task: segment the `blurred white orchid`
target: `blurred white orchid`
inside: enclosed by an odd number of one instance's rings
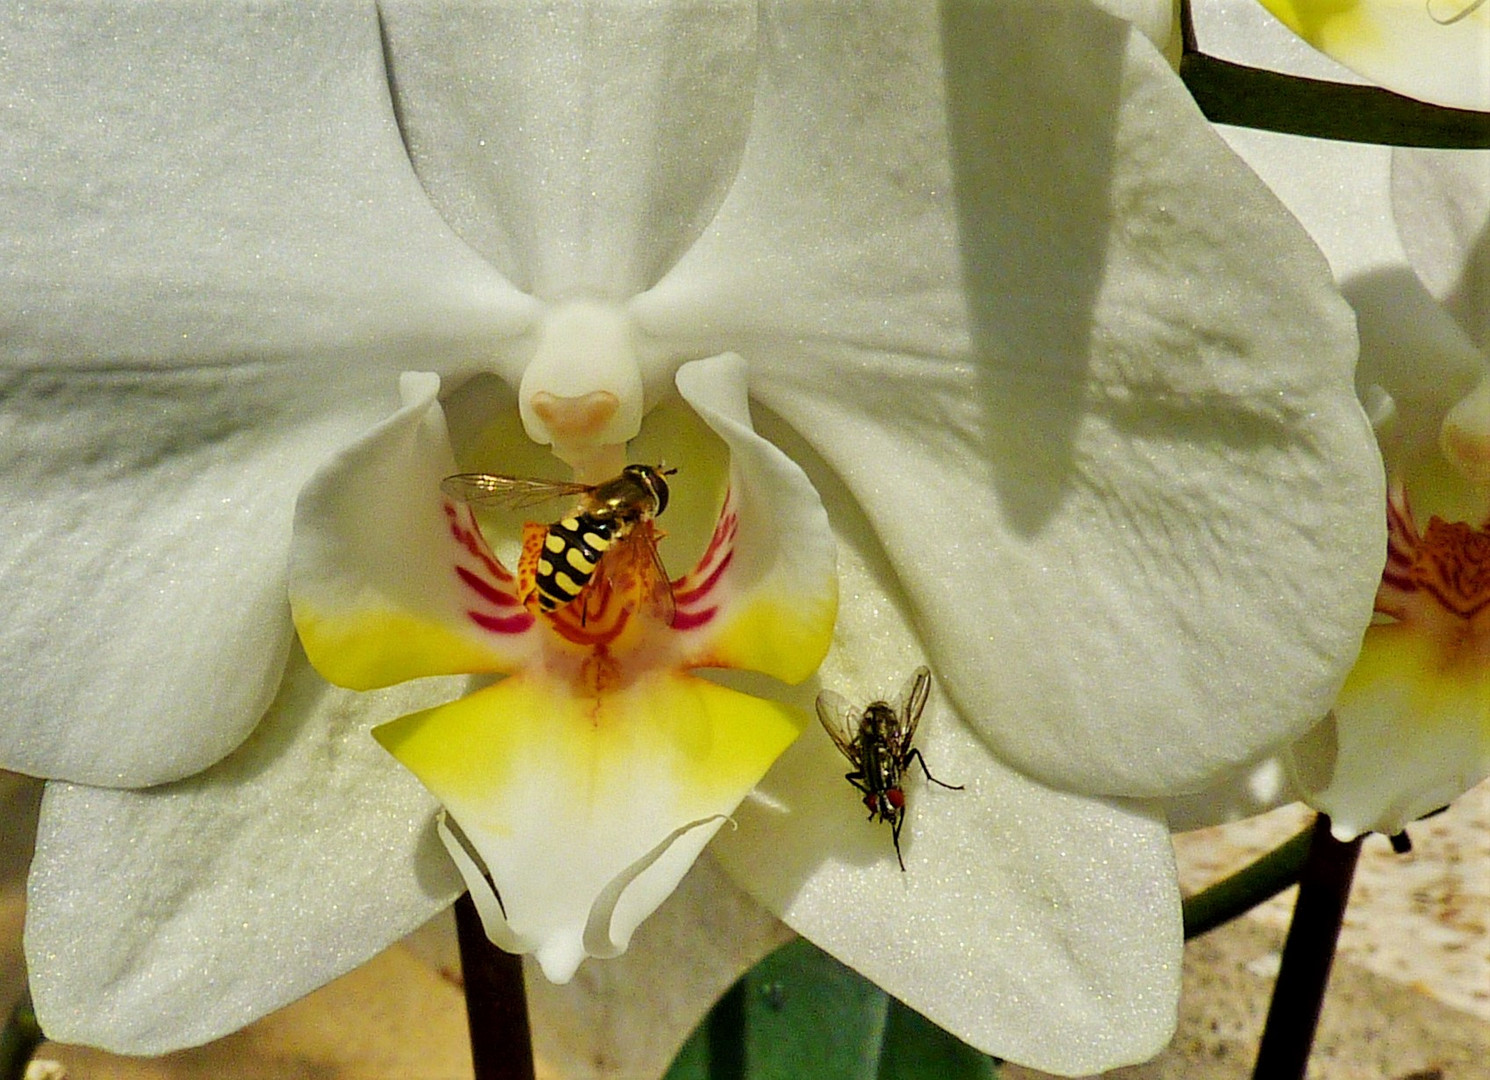
[[[839,544],[840,612],[822,683],[861,699],[887,691],[925,660],[938,680],[919,742],[962,793],[912,793],[901,874],[883,831],[866,822],[830,740],[816,729],[786,752],[712,847],[735,878],[791,925],[975,1046],[1053,1071],[1086,1073],[1152,1055],[1172,1028],[1181,949],[1177,890],[1159,804],[1307,728],[1333,699],[1369,614],[1382,538],[1380,466],[1352,387],[1351,318],[1307,238],[1209,130],[1148,39],[1084,1],[979,5],[559,7],[411,4],[171,8],[63,4],[7,12],[0,124],[17,167],[2,177],[6,578],[4,763],[50,778],[32,874],[26,948],[39,1014],[53,1037],[148,1053],[214,1037],[321,984],[426,919],[461,887],[433,831],[433,800],[367,736],[371,725],[447,703],[470,687],[447,677],[361,694],[327,686],[294,645],[285,596],[291,510],[348,492],[348,460],[387,449],[380,432],[437,433],[447,412],[455,462],[531,474],[535,436],[591,475],[689,401],[730,446],[729,470],[747,449],[811,479]],[[381,478],[429,508],[435,467]],[[679,466],[718,477],[727,466],[717,448]],[[744,428],[743,375],[759,431],[797,465]],[[369,551],[405,534],[375,521]]]
[[[1490,153],[1462,151],[1410,151],[1228,128],[1225,136],[1299,218],[1324,251],[1360,322],[1359,392],[1375,423],[1392,490],[1386,507],[1390,543],[1372,625],[1366,632],[1361,656],[1325,722],[1284,756],[1292,785],[1278,795],[1297,795],[1328,815],[1342,840],[1373,830],[1390,834],[1453,799],[1490,773],[1490,629],[1483,624],[1490,594],[1490,352],[1490,299],[1485,292],[1490,256]],[[1249,62],[1334,80],[1342,75],[1325,57],[1303,58],[1244,2],[1233,2],[1228,20],[1211,24],[1217,42],[1250,51]]]

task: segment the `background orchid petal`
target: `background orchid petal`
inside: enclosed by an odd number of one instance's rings
[[[1448,309],[1481,350],[1490,350],[1490,151],[1399,150],[1392,150],[1391,205],[1410,263],[1434,297]]]
[[[1405,625],[1381,625],[1368,630],[1359,661],[1344,685],[1331,718],[1289,751],[1290,774],[1311,806],[1330,816],[1333,832],[1345,841],[1369,830],[1394,835],[1418,818],[1444,806],[1490,774],[1490,676],[1478,662],[1447,672],[1440,645]]]
[[[755,5],[737,2],[672,6],[562,5],[545,9],[540,18],[527,5],[437,5],[402,1],[382,4],[395,98],[414,163],[434,203],[463,238],[526,291],[553,301],[583,294],[618,301],[652,284],[707,223],[731,181],[753,108]]]
[[[494,561],[467,506],[441,495],[440,480],[457,470],[438,396],[440,378],[428,373],[408,373],[402,377],[403,408],[329,460],[303,488],[297,506],[289,589],[296,625],[309,658],[323,676],[339,685],[364,690],[429,675],[509,672],[534,653],[533,616],[519,604],[512,572]]]
[[[1207,55],[1252,67],[1303,77],[1347,84],[1365,84],[1368,80],[1313,47],[1289,29],[1258,0],[1194,0],[1189,7],[1198,48]]]
[[[611,956],[623,951],[635,927],[668,896],[720,823],[798,733],[806,717],[774,702],[751,697],[678,672],[646,672],[598,697],[579,697],[569,685],[527,669],[469,697],[383,725],[375,737],[437,796],[491,875],[507,924],[494,927],[493,938],[535,953],[550,979],[566,982],[586,955]]]
[[[1361,346],[1356,375],[1357,391],[1370,412],[1387,471],[1408,484],[1416,510],[1474,520],[1483,514],[1484,496],[1445,464],[1440,449],[1441,428],[1447,411],[1490,372],[1484,354],[1413,267],[1404,245],[1410,236],[1415,249],[1426,243],[1414,235],[1419,228],[1440,233],[1458,217],[1453,207],[1425,192],[1424,207],[1402,225],[1393,210],[1402,205],[1394,175],[1395,154],[1390,147],[1311,139],[1238,128],[1222,128],[1226,138],[1298,218],[1322,248],[1356,314]],[[1456,261],[1427,256],[1424,261],[1440,287],[1453,291],[1443,270]],[[1434,159],[1422,159],[1424,181],[1431,182]],[[1475,317],[1472,302],[1460,305],[1472,324]],[[1425,241],[1441,253],[1458,247]]]
[[[667,279],[632,305],[651,334],[705,342],[729,338],[752,365],[752,396],[793,425],[848,484],[907,587],[933,670],[1001,759],[1061,787],[1138,796],[1186,791],[1314,722],[1327,709],[1367,620],[1383,543],[1381,472],[1368,426],[1352,395],[1353,323],[1314,247],[1259,182],[1219,141],[1153,47],[1125,24],[1081,7],[1018,3],[977,8],[866,13],[863,24],[805,16],[768,34],[754,142],[717,220]],[[813,82],[822,68],[840,73],[827,90]],[[1059,139],[1043,130],[1050,116],[1061,116]]]
[[[1288,768],[1281,755],[1289,748],[1284,749],[1224,774],[1205,790],[1162,800],[1171,832],[1181,832],[1210,827],[1259,815],[1302,798],[1301,794],[1291,781]]]
[[[133,1054],[154,1054],[215,1039],[297,998],[361,963],[447,906],[461,887],[434,833],[432,799],[368,737],[368,725],[459,693],[457,680],[425,681],[367,695],[336,689],[319,678],[296,650],[279,697],[251,738],[232,755],[197,777],[142,792],[104,790],[55,782],[47,787],[29,886],[25,945],[31,985],[41,1023],[50,1037]]]
[[[1336,0],[1260,0],[1274,15],[1316,48],[1382,86],[1408,96],[1450,107],[1490,110],[1490,10],[1479,0],[1358,0],[1343,4]]]
[[[730,448],[731,497],[725,513],[734,515],[735,527],[726,565],[715,583],[699,600],[690,602],[690,582],[683,583],[680,604],[685,612],[714,610],[698,632],[687,662],[695,666],[745,668],[796,684],[816,669],[830,643],[837,604],[834,537],[819,497],[801,468],[778,448],[755,433],[750,420],[746,365],[739,356],[726,355],[683,365],[676,379],[681,396]]]
[[[463,246],[433,213],[408,165],[387,98],[374,7],[340,4],[230,9],[205,18],[197,6],[43,3],[0,13],[0,143],[12,165],[0,178],[0,238],[6,287],[0,299],[0,529],[0,572],[10,604],[0,643],[8,670],[0,716],[0,763],[13,769],[98,784],[145,785],[188,775],[222,756],[247,734],[272,699],[290,642],[282,578],[293,494],[314,465],[384,413],[393,374],[413,365],[455,371],[483,362],[492,337],[526,326],[530,304]]]

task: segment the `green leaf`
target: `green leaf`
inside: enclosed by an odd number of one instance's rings
[[[994,1060],[971,1049],[807,942],[798,939],[769,955],[729,990],[681,1050],[665,1080],[863,1080],[983,1080],[997,1076]]]
[[[999,1075],[996,1060],[977,1051],[892,997],[888,1018],[877,1080],[993,1080]]]

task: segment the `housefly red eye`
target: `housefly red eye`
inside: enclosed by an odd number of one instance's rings
[[[897,787],[888,789],[885,793],[886,800],[891,806],[897,810],[903,809],[905,802],[903,790]]]
[[[874,793],[870,793],[865,796],[863,800],[864,805],[872,812],[877,812],[878,808],[878,796]]]

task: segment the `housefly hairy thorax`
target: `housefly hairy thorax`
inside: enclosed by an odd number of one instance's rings
[[[667,508],[669,493],[666,478],[678,470],[635,464],[626,466],[620,474],[595,486],[485,473],[456,474],[445,478],[440,485],[445,494],[474,505],[494,505],[516,510],[567,496],[576,500],[572,510],[547,526],[532,583],[539,611],[550,613],[578,598],[593,581],[607,552],[621,553],[622,545],[641,544],[669,601],[666,574],[657,555],[653,529],[637,527],[649,523]]]
[[[930,693],[930,671],[924,666],[917,668],[894,705],[880,699],[858,709],[838,694],[824,689],[815,702],[819,719],[836,746],[855,768],[844,776],[861,792],[871,820],[890,822],[895,850],[902,872],[905,868],[899,841],[906,806],[903,777],[913,760],[919,764],[928,781],[953,790],[962,790],[964,786],[945,783],[932,776],[920,751],[913,746],[913,737]]]

